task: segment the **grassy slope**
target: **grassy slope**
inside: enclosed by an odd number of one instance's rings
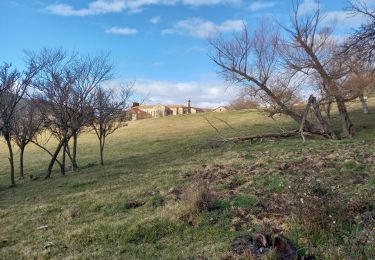
[[[368,193],[375,184],[375,171],[371,163],[353,157],[366,150],[372,157],[375,153],[375,114],[363,116],[357,109],[359,105],[353,105],[351,114],[359,135],[354,140],[328,141],[309,138],[303,145],[300,138],[261,143],[229,144],[211,149],[206,140],[217,136],[203,117],[209,117],[226,136],[264,132],[280,131],[280,127],[292,130],[295,126],[287,118],[279,117],[274,121],[262,113],[245,111],[216,114],[202,114],[154,119],[132,122],[109,138],[105,155],[106,167],[98,166],[98,143],[93,134],[85,133],[80,136],[78,158],[81,169],[78,173],[69,172],[67,177],[61,177],[57,170],[51,179],[44,181],[18,180],[19,185],[13,189],[8,189],[9,178],[4,144],[0,146],[0,258],[60,257],[89,258],[166,258],[199,257],[217,258],[229,256],[229,241],[238,234],[263,230],[275,225],[283,227],[286,233],[300,246],[326,257],[336,255],[355,237],[348,235],[349,242],[341,237],[333,244],[326,234],[307,234],[302,222],[294,220],[294,213],[284,209],[282,218],[274,218],[272,214],[262,218],[262,207],[274,197],[290,196],[303,186],[296,185],[296,178],[305,177],[304,169],[311,166],[302,162],[310,158],[320,160],[320,155],[339,154],[335,159],[337,163],[334,167],[322,165],[318,170],[311,169],[313,179],[326,179],[342,188],[343,196],[350,196],[354,193]],[[218,194],[218,201],[223,205],[220,210],[196,213],[185,199],[174,201],[167,192],[172,188],[181,189],[190,185],[191,181],[185,174],[202,168],[202,165],[218,165],[228,172],[235,171],[227,180],[216,180],[211,184]],[[49,159],[44,152],[31,145],[26,150],[26,173],[42,177]],[[127,202],[140,201],[145,205],[130,210]],[[227,120],[236,130],[231,129],[213,116]],[[237,212],[238,207],[248,212],[247,219]],[[184,217],[193,215],[194,225],[189,225]],[[279,165],[285,162],[292,164],[289,171]],[[352,184],[359,174],[363,181],[358,184]],[[374,196],[370,194],[366,199],[375,200]],[[231,185],[235,179],[239,185]],[[37,229],[47,224],[48,228]],[[375,110],[374,101],[370,109]],[[49,145],[53,148],[53,140]]]

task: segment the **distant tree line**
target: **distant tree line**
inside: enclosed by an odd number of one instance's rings
[[[336,104],[338,113],[340,117],[344,134],[351,138],[355,135],[355,130],[351,119],[348,113],[346,102],[359,98],[364,113],[370,113],[364,97],[375,89],[375,68],[374,64],[375,50],[375,11],[367,7],[365,1],[357,0],[352,2],[349,8],[353,15],[362,15],[365,19],[363,24],[342,42],[337,40],[334,36],[332,27],[324,21],[324,17],[319,8],[309,13],[302,12],[300,1],[294,0],[289,24],[282,24],[278,22],[264,21],[254,32],[250,32],[245,24],[242,31],[230,39],[221,37],[209,41],[212,48],[211,59],[220,69],[219,73],[226,80],[242,88],[243,92],[254,101],[262,106],[267,107],[271,114],[280,113],[286,114],[303,127],[302,131],[327,134],[333,138],[340,137],[332,131],[330,122],[321,116],[320,109],[326,111],[329,120],[332,103]],[[311,104],[314,109],[318,121],[318,127],[306,118],[305,111],[298,110],[296,105],[301,103],[301,96],[306,89],[315,93],[309,99],[309,105],[306,109],[307,113]],[[246,99],[242,96],[235,101],[235,105],[244,104]]]
[[[124,110],[128,105],[132,90],[132,84],[110,88],[104,86],[105,82],[113,78],[113,67],[107,54],[102,54],[94,56],[84,55],[74,52],[68,52],[61,49],[45,49],[35,52],[26,52],[26,70],[21,72],[9,63],[0,64],[0,134],[7,144],[9,158],[11,185],[15,185],[14,145],[19,148],[20,178],[24,178],[24,152],[27,145],[33,143],[50,155],[50,161],[48,165],[45,178],[49,178],[55,165],[59,166],[62,175],[66,174],[66,161],[70,161],[74,172],[79,168],[77,157],[78,138],[79,134],[85,131],[92,131],[96,133],[99,143],[100,164],[104,166],[104,149],[106,142],[106,137],[123,125]],[[51,150],[46,144],[49,137],[55,137],[58,141],[57,145]]]

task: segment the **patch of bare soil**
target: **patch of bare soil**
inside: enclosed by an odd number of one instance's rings
[[[352,244],[360,246],[375,245],[375,202],[372,194],[375,194],[375,188],[367,185],[370,180],[374,181],[375,165],[375,142],[366,142],[353,144],[337,144],[332,147],[323,146],[298,150],[281,154],[273,154],[269,152],[255,152],[250,155],[254,160],[249,161],[244,158],[242,165],[204,165],[195,171],[182,174],[182,178],[189,180],[201,179],[207,182],[217,198],[227,200],[239,194],[253,194],[258,198],[258,202],[253,207],[245,208],[231,206],[230,215],[233,230],[248,230],[254,224],[260,225],[281,233],[287,230],[291,221],[295,221],[304,226],[308,234],[321,230],[344,237],[348,235],[339,232],[347,225],[356,225],[362,227],[354,236],[345,238]],[[244,237],[237,241],[239,245],[250,238]],[[194,219],[186,216],[186,221],[194,225]],[[279,188],[274,180],[279,180],[283,186]]]

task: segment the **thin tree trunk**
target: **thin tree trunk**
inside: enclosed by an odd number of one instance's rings
[[[24,178],[24,151],[25,147],[21,147],[20,150],[20,177],[23,178]]]
[[[368,114],[369,112],[369,110],[367,104],[363,95],[364,94],[361,94],[358,96],[361,103],[362,110],[364,114]]]
[[[12,148],[11,139],[9,135],[5,135],[4,138],[6,139],[7,147],[8,145],[9,156],[10,170],[11,182],[11,186],[15,186],[15,180],[14,159],[13,150]]]
[[[35,145],[43,150],[51,156],[52,159],[53,155],[48,149],[47,149],[41,145],[34,141],[30,141],[34,144],[35,144]],[[55,162],[59,164],[60,168],[62,165],[61,163],[56,157]]]
[[[65,176],[66,166],[65,168],[66,162],[66,156],[67,146],[67,142],[65,142],[63,146],[62,162],[61,172],[63,176]]]
[[[72,160],[72,165],[73,171],[77,171],[78,169],[78,165],[76,160],[77,150],[77,143],[78,135],[76,132],[73,136],[73,143]]]
[[[345,103],[342,97],[338,96],[335,97],[336,101],[338,110],[341,118],[343,130],[345,135],[348,137],[353,138],[355,133],[353,125],[349,117],[349,115],[347,111]]]
[[[322,132],[328,134],[333,139],[338,139],[338,137],[333,130],[332,130],[330,125],[326,121],[323,117],[321,113],[319,105],[316,101],[316,99],[314,96],[310,96],[309,101],[311,101],[312,107],[313,105],[315,115],[318,121]]]
[[[99,142],[100,140],[100,163],[103,167],[104,165],[104,141],[105,137],[103,136],[101,136]]]
[[[73,160],[70,150],[69,141],[66,146],[66,155],[68,155],[69,161],[70,159],[72,170],[73,168]]]
[[[326,113],[328,118],[331,119],[331,109],[332,103],[333,102],[329,101],[328,102],[326,105]]]
[[[50,178],[55,161],[56,161],[57,157],[66,141],[66,139],[62,139],[59,143],[53,155],[52,156],[51,160],[47,169],[47,173],[45,177],[45,179]],[[61,163],[61,167],[62,169],[62,165]]]

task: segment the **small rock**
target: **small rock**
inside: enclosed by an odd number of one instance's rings
[[[286,170],[290,168],[290,165],[287,163],[283,163],[279,166],[279,170],[285,171]]]

